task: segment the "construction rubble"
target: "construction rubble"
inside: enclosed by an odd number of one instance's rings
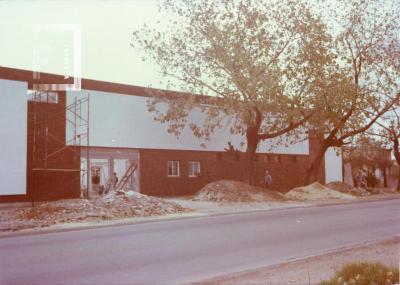
[[[327,187],[333,190],[338,191],[344,193],[350,194],[356,196],[368,196],[372,194],[364,188],[360,187],[354,187],[354,188],[347,184],[342,182],[336,181],[335,182],[331,182],[325,185]]]
[[[195,201],[208,201],[221,203],[242,202],[255,202],[278,201],[286,200],[281,193],[276,191],[269,190],[259,187],[255,187],[243,182],[228,180],[219,180],[221,181],[212,182],[208,184],[199,191],[197,193],[192,200]]]
[[[294,188],[285,194],[285,197],[289,199],[299,200],[306,201],[321,200],[334,199],[338,199],[351,200],[356,198],[352,195],[331,189],[317,182],[315,182],[306,186]]]
[[[89,200],[85,199],[71,199],[39,203],[34,207],[7,209],[0,210],[0,231],[12,231],[29,228],[44,227],[56,224],[92,221],[109,220],[134,217],[158,216],[163,215],[189,212],[190,210],[170,201],[145,195],[132,191],[124,192],[120,191],[111,193],[105,196],[95,197]]]
[[[90,193],[90,199],[70,199],[47,202],[36,202],[34,207],[29,206],[8,208],[0,208],[0,232],[15,231],[25,229],[40,228],[55,225],[70,227],[74,223],[90,222],[95,224],[105,221],[139,217],[162,216],[174,214],[217,213],[215,212],[250,210],[256,209],[261,210],[298,206],[302,204],[307,204],[334,199],[351,201],[357,199],[372,198],[374,194],[384,194],[387,198],[391,195],[397,195],[394,189],[374,188],[375,189],[353,188],[341,182],[331,182],[325,186],[317,182],[303,187],[297,187],[284,194],[280,192],[260,187],[255,187],[243,182],[228,180],[222,180],[209,183],[205,186],[192,197],[168,198],[170,199],[152,197],[132,191],[117,190],[105,195],[100,195],[94,192]]]
[[[325,185],[327,187],[334,190],[344,193],[350,194],[354,196],[360,197],[373,195],[386,194],[395,193],[397,189],[391,188],[386,188],[370,187],[366,188],[360,187],[352,187],[349,185],[345,183],[337,181],[333,182],[331,182]]]

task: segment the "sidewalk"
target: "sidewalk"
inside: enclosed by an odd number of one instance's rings
[[[400,199],[400,194],[391,194],[389,195],[377,195],[365,197],[360,197],[356,200],[349,201],[337,200],[333,200],[306,202],[293,201],[260,203],[261,202],[249,203],[230,203],[222,205],[214,202],[197,202],[185,199],[164,199],[167,201],[175,202],[183,207],[193,209],[189,212],[155,216],[141,217],[132,217],[120,219],[104,220],[100,218],[93,218],[89,220],[80,222],[58,223],[45,227],[38,227],[28,228],[11,231],[7,229],[7,225],[1,222],[1,215],[0,218],[0,237],[8,237],[21,235],[47,233],[89,229],[100,227],[104,227],[124,225],[171,220],[194,218],[206,216],[211,216],[226,215],[242,213],[249,213],[259,211],[272,211],[295,208],[318,206],[324,206],[353,203],[362,203],[374,201],[393,199]],[[30,207],[31,203],[13,203],[0,209],[0,211],[10,209],[12,205],[18,208]]]

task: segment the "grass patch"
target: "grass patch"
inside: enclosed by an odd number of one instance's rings
[[[375,263],[360,262],[356,263],[350,263],[345,265],[338,271],[332,279],[321,282],[320,285],[386,285],[391,285],[396,284],[399,280],[399,269],[394,268],[390,268],[378,262]]]

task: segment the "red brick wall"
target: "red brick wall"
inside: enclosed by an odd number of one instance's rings
[[[266,168],[270,173],[273,179],[272,189],[283,192],[286,192],[291,189],[295,187],[301,186],[303,184],[309,162],[309,158],[308,155],[292,155],[270,154],[258,154],[257,175],[258,181],[262,181]]]
[[[240,153],[238,157],[225,152],[190,151],[176,150],[166,150],[140,149],[140,178],[141,192],[145,194],[157,196],[172,196],[191,195],[195,193],[209,182],[224,179],[243,181],[244,177],[245,165],[244,154]],[[285,192],[297,186],[302,185],[309,163],[309,155],[297,155],[257,154],[257,160],[255,163],[257,184],[261,185],[265,170],[268,169],[273,177],[273,184],[272,188],[278,191]],[[167,160],[179,160],[181,176],[172,178],[167,176]],[[189,161],[201,161],[201,173],[203,175],[199,178],[189,178],[188,173]]]
[[[218,160],[216,152],[196,151],[166,150],[140,149],[140,182],[141,192],[145,194],[157,196],[173,196],[190,195],[196,192],[204,186],[210,180],[228,179],[239,180],[243,179],[243,170],[241,165],[236,161],[232,159],[224,159]],[[202,176],[198,178],[192,178],[188,177],[188,161],[200,161],[201,165],[201,172]],[[180,161],[180,177],[167,177],[167,162],[170,160],[176,160]]]
[[[71,171],[72,169],[79,170],[80,166],[80,156],[70,148],[62,150],[65,146],[66,136],[66,112],[65,114],[66,99],[65,92],[59,92],[59,103],[55,104],[28,102],[28,127],[27,136],[28,140],[27,161],[27,193],[30,200],[53,200],[67,198],[76,198],[80,196],[80,175],[79,171]],[[34,121],[36,120],[36,158],[33,158],[33,141]],[[46,147],[48,154],[57,153],[47,159],[47,167],[44,161]],[[46,123],[48,126],[48,131],[47,142],[44,133]],[[36,112],[36,119],[33,118]],[[49,170],[42,170],[45,168]]]

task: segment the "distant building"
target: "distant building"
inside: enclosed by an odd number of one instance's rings
[[[369,145],[362,145],[355,147],[343,147],[344,180],[348,184],[355,187],[354,178],[359,170],[363,170],[367,173],[374,174],[378,181],[378,186],[391,186],[392,182],[388,182],[391,175],[393,166],[393,162],[391,158],[391,151],[392,150]]]

